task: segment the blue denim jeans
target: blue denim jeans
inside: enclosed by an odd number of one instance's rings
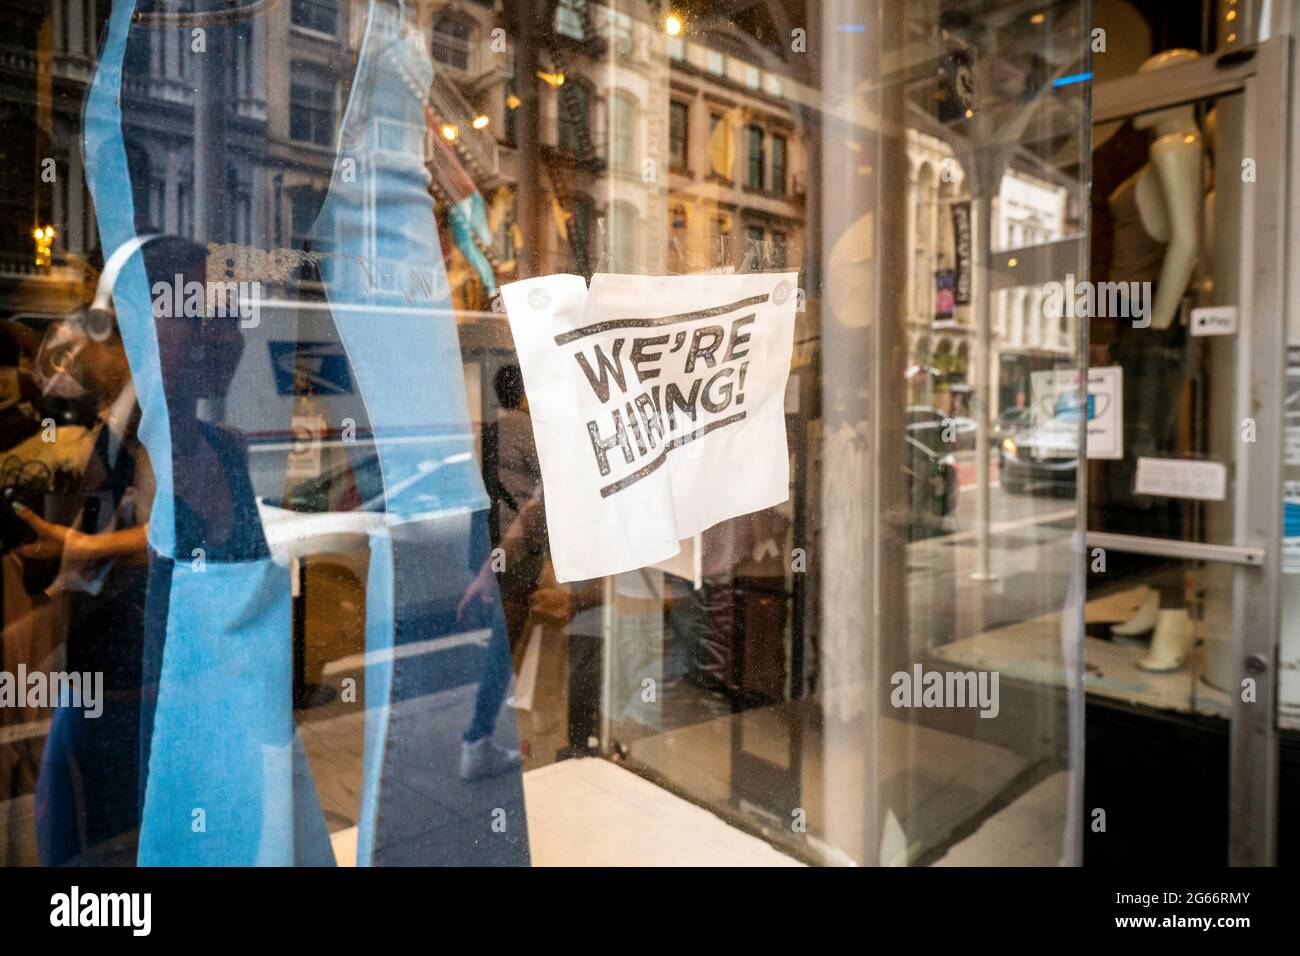
[[[372,0],[338,140],[332,182],[310,235],[326,300],[364,408],[383,484],[382,519],[371,534],[366,600],[365,737],[358,843],[358,864],[527,864],[529,854],[518,772],[467,784],[456,771],[461,742],[494,733],[507,746],[516,738],[512,719],[496,721],[511,676],[499,599],[478,623],[458,620],[452,595],[467,586],[488,548],[481,518],[488,504],[474,459],[458,340],[423,157],[423,104],[433,70],[421,38],[399,3]],[[140,433],[155,471],[145,675],[150,701],[142,717],[143,806],[138,858],[141,865],[254,865],[329,864],[334,856],[292,708],[292,604],[289,570],[267,547],[240,437],[220,423],[199,420],[204,401],[212,405],[214,383],[186,364],[199,352],[218,366],[239,347],[219,321],[188,325],[154,315],[151,290],[174,275],[195,276],[147,245],[123,266],[112,296],[141,405]],[[191,25],[133,24],[134,0],[115,0],[105,44],[84,113],[87,170],[106,259],[145,230],[130,147],[139,119],[125,93],[134,61],[128,46],[149,42],[148,30],[179,30],[188,49]],[[232,163],[250,161],[233,143],[195,144],[195,148],[228,150]],[[237,27],[216,23],[207,27],[211,49],[223,50],[221,31]],[[231,395],[229,400],[255,406],[262,396]],[[200,243],[226,241],[223,233],[196,237]],[[245,351],[243,362],[266,357]]]

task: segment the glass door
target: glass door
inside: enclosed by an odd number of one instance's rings
[[[1089,450],[1089,578],[1085,651],[1089,750],[1086,806],[1119,808],[1107,830],[1086,833],[1085,861],[1105,862],[1125,838],[1164,858],[1267,864],[1276,853],[1278,580],[1288,567],[1280,547],[1284,328],[1279,291],[1280,220],[1273,214],[1282,190],[1283,144],[1266,118],[1282,93],[1280,44],[1271,42],[1245,57],[1215,63],[1184,49],[1148,58],[1136,76],[1097,85],[1094,95],[1093,197],[1089,375],[1102,381],[1094,420],[1104,423]],[[1189,849],[1185,826],[1207,818],[1215,837]]]

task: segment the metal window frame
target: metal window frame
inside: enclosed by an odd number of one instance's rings
[[[1243,192],[1241,251],[1242,294],[1237,373],[1236,416],[1254,418],[1259,434],[1274,439],[1256,443],[1236,461],[1233,551],[1261,556],[1260,562],[1233,562],[1233,639],[1236,681],[1255,680],[1257,697],[1249,704],[1234,696],[1230,730],[1228,863],[1235,865],[1273,865],[1277,859],[1279,745],[1277,668],[1280,627],[1280,560],[1283,476],[1282,448],[1287,322],[1285,297],[1288,176],[1286,105],[1288,100],[1290,38],[1280,37],[1254,47],[1204,58],[1180,67],[1099,84],[1093,90],[1093,122],[1103,122],[1232,93],[1244,96],[1244,156],[1256,159],[1256,181]]]

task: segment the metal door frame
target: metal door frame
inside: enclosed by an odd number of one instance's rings
[[[1285,273],[1288,150],[1287,141],[1289,38],[1280,37],[1252,47],[1202,59],[1157,73],[1127,77],[1096,86],[1093,91],[1093,122],[1103,122],[1230,93],[1243,94],[1245,139],[1241,155],[1255,160],[1256,181],[1242,191],[1241,291],[1235,418],[1254,417],[1258,435],[1272,437],[1243,449],[1235,463],[1233,545],[1217,549],[1191,542],[1133,538],[1131,549],[1233,564],[1233,639],[1236,687],[1249,677],[1256,682],[1256,698],[1250,704],[1233,695],[1230,734],[1228,864],[1269,865],[1276,863],[1278,811],[1278,721],[1277,670],[1280,629],[1280,563],[1283,477],[1283,411],[1287,333]],[[1124,535],[1108,534],[1105,546],[1126,551]]]

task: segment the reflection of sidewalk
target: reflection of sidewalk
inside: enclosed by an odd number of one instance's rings
[[[600,757],[561,761],[523,775],[532,863],[536,866],[801,866],[759,839],[734,828],[707,811]],[[351,827],[331,835],[339,865],[355,865],[356,827]]]

